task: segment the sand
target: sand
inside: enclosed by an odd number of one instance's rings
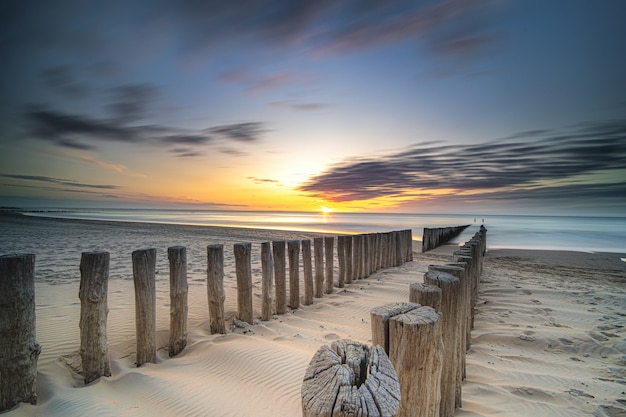
[[[112,375],[85,386],[75,370],[77,365],[79,303],[76,265],[61,279],[53,279],[52,267],[38,260],[38,270],[49,271],[49,277],[36,282],[37,338],[42,347],[37,383],[38,405],[22,404],[5,414],[9,416],[149,416],[160,415],[215,416],[301,416],[300,390],[305,369],[317,348],[336,339],[347,338],[366,343],[371,340],[369,311],[372,307],[390,302],[408,300],[409,283],[420,281],[429,264],[450,262],[454,246],[445,246],[424,254],[414,253],[415,260],[400,267],[387,269],[316,300],[313,304],[244,329],[230,327],[227,335],[210,335],[203,260],[193,260],[189,280],[189,331],[187,348],[175,358],[168,357],[169,297],[166,269],[161,269],[157,283],[157,363],[135,367],[134,291],[131,278],[112,278],[109,285],[109,312],[108,333]],[[467,357],[467,379],[463,385],[463,408],[456,411],[456,416],[626,416],[626,264],[620,260],[626,254],[597,254],[568,252],[489,250],[485,260],[471,349]],[[232,267],[229,263],[226,284],[226,310],[229,321],[236,315],[236,300]],[[260,272],[253,266],[255,287],[254,314],[260,317]],[[257,240],[267,239],[267,231],[243,232]],[[173,244],[179,227],[170,229],[167,241]],[[158,254],[166,258],[164,246]],[[123,277],[124,269],[115,272]],[[293,233],[299,239],[305,235]]]

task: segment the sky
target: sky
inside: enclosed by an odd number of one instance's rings
[[[458,213],[625,215],[626,206],[626,2],[621,0],[455,0],[427,1],[333,0],[149,1],[2,1],[0,15],[0,206],[33,207],[92,207],[257,210]]]

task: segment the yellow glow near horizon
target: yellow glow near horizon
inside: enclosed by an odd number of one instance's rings
[[[325,206],[321,206],[323,207],[320,207],[320,211],[324,214],[329,214],[334,212],[335,211],[331,208]]]

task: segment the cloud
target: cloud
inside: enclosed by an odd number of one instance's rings
[[[43,176],[12,174],[0,174],[4,178],[16,179],[25,181],[30,182],[38,182],[51,183],[68,187],[77,188],[98,189],[102,189],[111,190],[120,189],[121,187],[116,185],[98,184],[81,183],[73,180],[56,178],[53,177]]]
[[[291,100],[283,100],[279,101],[270,102],[272,106],[282,108],[299,111],[315,111],[327,108],[331,105],[325,103],[309,102],[298,102]]]
[[[408,149],[386,156],[377,156],[356,158],[334,166],[327,171],[311,178],[298,189],[303,192],[329,200],[338,201],[356,201],[372,199],[385,196],[405,197],[417,192],[436,194],[438,189],[455,190],[457,194],[492,193],[497,191],[498,195],[541,196],[549,197],[554,194],[545,190],[565,192],[576,189],[576,179],[584,175],[604,171],[619,173],[626,169],[626,120],[618,120],[583,124],[559,131],[537,131],[485,143],[468,145],[449,145],[417,144]],[[594,183],[594,190],[607,190],[625,178]],[[577,188],[582,192],[592,193],[591,185]]]
[[[196,129],[184,129],[171,126],[158,125],[154,124],[132,125],[128,123],[137,120],[142,111],[141,98],[132,103],[127,101],[131,117],[112,119],[104,119],[59,112],[41,106],[28,108],[24,115],[26,127],[30,134],[39,139],[51,142],[62,147],[79,150],[96,150],[101,143],[114,142],[120,142],[130,144],[152,143],[164,146],[184,147],[189,150],[184,152],[185,156],[196,156],[201,154],[192,148],[203,148],[216,142],[242,142],[251,143],[258,142],[267,130],[263,122],[243,122]],[[145,97],[146,92],[135,91],[135,98]]]
[[[145,118],[150,107],[157,99],[159,94],[159,90],[156,86],[148,84],[132,84],[130,85],[118,86],[111,89],[110,92],[112,94],[113,100],[107,107],[114,117],[122,123],[129,123]]]
[[[75,77],[70,67],[61,65],[48,68],[41,71],[40,75],[45,84],[51,87],[71,99],[78,99],[86,97],[90,91],[87,85],[78,81]]]

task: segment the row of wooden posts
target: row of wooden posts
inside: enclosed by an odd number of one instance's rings
[[[423,228],[422,247],[422,252],[428,251],[444,244],[456,237],[466,229],[470,225],[463,225],[461,226],[433,228]]]
[[[335,250],[335,236],[313,238],[313,254],[310,240],[275,241],[261,243],[262,291],[261,320],[270,320],[274,314],[285,314],[288,306],[292,309],[300,308],[300,253],[302,257],[304,289],[303,305],[313,304],[313,298],[332,293],[335,286],[340,288],[358,279],[366,278],[377,270],[400,265],[412,259],[412,230],[403,230],[394,232],[338,236]],[[20,254],[0,256],[0,373],[0,411],[8,409],[20,402],[36,403],[35,379],[37,371],[37,362],[41,349],[35,337],[35,296],[34,292],[35,254]],[[89,383],[102,376],[111,376],[108,352],[107,330],[109,261],[109,252],[85,252],[81,254],[79,296],[81,303],[80,323],[80,352],[84,382]],[[145,249],[132,252],[132,263],[135,292],[136,332],[137,341],[136,364],[140,366],[147,362],[156,363],[156,249]],[[169,356],[175,356],[185,348],[187,340],[187,296],[188,292],[186,248],[181,246],[168,247],[170,274],[170,325]],[[224,245],[207,245],[207,288],[210,334],[226,333],[224,306]],[[254,324],[251,255],[252,245],[248,243],[234,244],[237,291],[238,321]],[[337,254],[338,276],[334,277],[335,253]],[[289,282],[289,305],[287,301],[287,258]]]
[[[330,346],[322,346],[314,356],[306,372],[302,388],[303,417],[350,416],[450,417],[462,405],[461,384],[465,376],[465,356],[470,347],[475,308],[486,245],[486,228],[481,226],[480,231],[454,253],[452,262],[445,265],[429,265],[422,282],[410,283],[408,302],[396,302],[374,308],[371,312],[372,348],[347,340],[337,341]]]

